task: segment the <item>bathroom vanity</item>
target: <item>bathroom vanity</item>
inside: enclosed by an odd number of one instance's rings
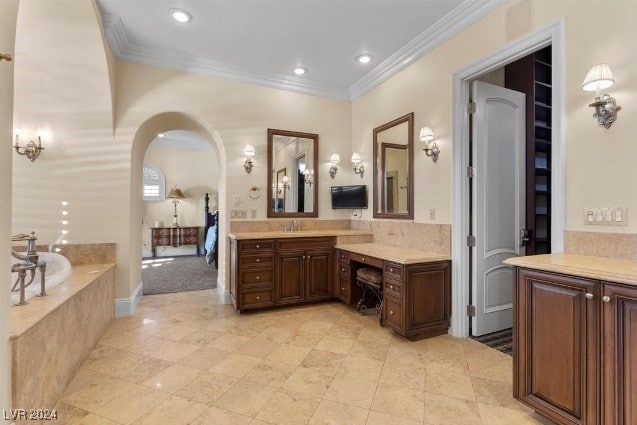
[[[421,251],[371,243],[340,243],[343,237],[366,234],[360,231],[338,230],[336,231],[238,233],[229,235],[231,248],[230,258],[231,264],[230,292],[235,308],[240,311],[270,307],[293,305],[336,298],[348,304],[357,303],[361,296],[361,290],[356,281],[356,269],[363,267],[375,267],[383,274],[383,307],[381,323],[390,327],[398,333],[411,339],[418,339],[447,333],[451,314],[451,292],[450,261],[448,257],[430,254]]]
[[[637,261],[567,254],[544,255],[512,258],[504,262],[515,266],[513,335],[514,375],[513,389],[514,397],[559,424],[583,424],[628,425],[637,423]]]

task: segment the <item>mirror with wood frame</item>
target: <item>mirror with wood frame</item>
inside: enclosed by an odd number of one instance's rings
[[[414,214],[413,207],[414,200],[413,185],[413,151],[414,113],[412,112],[373,129],[374,185],[373,199],[374,205],[373,218],[413,219]]]
[[[318,217],[318,150],[319,136],[316,134],[274,129],[268,129],[268,181],[267,214],[268,218],[303,217]]]

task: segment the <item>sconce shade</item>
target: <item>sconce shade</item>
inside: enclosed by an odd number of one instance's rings
[[[247,144],[244,149],[244,155],[247,157],[251,157],[255,155],[255,150],[253,145],[249,144]]]
[[[175,187],[170,190],[168,196],[167,194],[167,198],[172,199],[184,199],[185,197],[181,190],[179,188]]]
[[[332,153],[330,158],[330,162],[334,164],[336,164],[340,162],[340,155],[337,153]]]
[[[602,63],[603,64],[598,64],[591,67],[586,76],[583,83],[582,88],[585,91],[599,91],[611,87],[615,81],[611,70],[608,64]]]
[[[422,127],[420,131],[419,140],[423,142],[428,142],[434,139],[434,135],[433,130],[429,127]]]
[[[361,162],[361,158],[359,153],[355,152],[352,154],[351,161],[353,163],[359,163]]]

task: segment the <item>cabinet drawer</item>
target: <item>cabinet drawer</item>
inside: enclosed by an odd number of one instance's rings
[[[397,282],[393,280],[389,279],[385,279],[383,282],[383,290],[385,295],[391,296],[398,299],[402,299],[402,286],[401,282]]]
[[[349,276],[346,276],[342,274],[339,274],[338,289],[338,294],[341,299],[345,300],[349,300],[350,293],[349,289],[350,281]]]
[[[273,283],[274,273],[274,268],[269,269],[255,270],[241,271],[241,284],[244,285],[256,284],[267,283]]]
[[[193,236],[197,237],[199,233],[199,228],[195,227],[190,227],[192,228],[183,228],[181,229],[184,236],[184,237],[189,236]]]
[[[162,238],[169,238],[171,234],[171,229],[169,228],[156,228],[152,230],[152,233],[153,237]]]
[[[344,262],[348,263],[350,259],[350,253],[346,251],[337,250],[337,258],[339,262]]]
[[[257,290],[251,291],[246,291],[242,292],[241,297],[241,303],[243,308],[254,307],[259,307],[263,306],[272,305],[274,298],[273,289],[262,288]]]
[[[194,234],[196,235],[184,235],[182,242],[184,244],[198,244],[198,235]]]
[[[332,238],[290,238],[290,239],[277,240],[277,248],[281,250],[288,250],[331,249],[333,248],[333,242]]]
[[[403,276],[403,268],[401,264],[387,262],[385,261],[383,265],[383,269],[384,277],[389,277],[397,279],[402,280]]]
[[[378,268],[382,268],[383,264],[382,260],[374,257],[363,255],[356,253],[350,253],[350,257],[351,261],[355,261],[361,263],[362,263],[373,266]]]
[[[397,330],[402,330],[402,324],[403,320],[402,315],[402,304],[400,300],[392,297],[385,297],[383,303],[383,314],[385,323],[391,327]]]
[[[274,248],[274,240],[244,240],[239,242],[239,247],[241,251],[258,251],[262,252],[269,251],[271,252]]]
[[[345,263],[339,263],[338,266],[338,273],[344,275],[348,277],[350,276],[350,269],[349,264]]]
[[[241,256],[240,261],[240,266],[243,271],[249,268],[262,267],[274,267],[274,254],[265,253],[262,255],[247,255]]]

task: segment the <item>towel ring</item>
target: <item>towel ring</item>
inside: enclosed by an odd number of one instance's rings
[[[252,186],[249,190],[248,195],[250,199],[258,199],[261,197],[261,193],[260,189],[256,186]]]

